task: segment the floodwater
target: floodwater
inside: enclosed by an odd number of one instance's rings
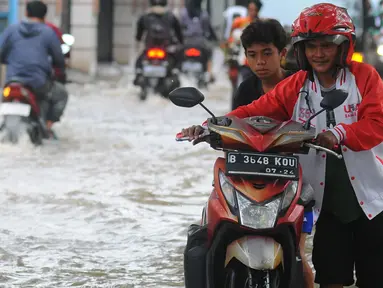
[[[55,129],[61,141],[47,141],[43,147],[34,148],[25,135],[17,146],[0,144],[0,287],[183,287],[183,249],[186,239],[186,230],[188,225],[199,220],[201,209],[211,190],[212,164],[219,153],[211,150],[206,143],[194,147],[189,143],[178,143],[174,141],[175,135],[181,128],[204,121],[209,116],[202,108],[185,109],[176,107],[169,101],[153,94],[144,104],[138,100],[137,89],[130,87],[131,78],[114,84],[102,83],[91,85],[69,85],[71,94],[65,116]],[[222,79],[206,93],[206,104],[217,114],[225,114],[229,107],[229,88]]]
[[[201,107],[187,109],[176,107],[166,100],[153,94],[144,104],[137,99],[138,91],[130,86],[131,78],[116,83],[100,83],[92,85],[70,85],[71,96],[63,121],[55,127],[61,141],[49,141],[39,148],[34,148],[24,136],[17,146],[0,144],[0,287],[183,287],[183,250],[186,240],[186,229],[191,223],[199,221],[201,210],[211,190],[212,170],[216,157],[223,154],[209,148],[206,143],[194,146],[188,142],[178,143],[174,141],[175,135],[181,128],[204,121],[209,116]],[[226,113],[230,105],[230,90],[223,71],[214,85],[206,93],[206,104],[217,116]]]

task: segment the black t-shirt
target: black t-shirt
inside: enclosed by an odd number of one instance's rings
[[[242,82],[239,86],[235,94],[233,102],[233,106],[232,108],[233,110],[239,107],[240,106],[247,105],[254,101],[255,100],[259,99],[264,93],[261,80],[255,75],[252,75]],[[285,74],[285,79],[295,73],[292,71],[286,71]]]
[[[324,195],[323,199],[322,210],[329,212],[336,216],[342,223],[346,224],[358,219],[364,214],[360,206],[349,177],[344,159],[341,160],[330,154],[327,154],[325,184]],[[326,112],[327,127],[332,128],[337,124],[333,110]],[[335,83],[334,86],[330,88],[325,88],[321,87],[322,95],[336,88]],[[335,151],[340,154],[342,153],[340,147]]]

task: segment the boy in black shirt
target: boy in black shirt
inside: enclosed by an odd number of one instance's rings
[[[249,77],[241,83],[236,92],[233,102],[233,110],[242,105],[247,105],[275,87],[275,85],[285,78],[293,74],[293,71],[285,71],[280,65],[282,58],[286,56],[287,35],[281,24],[276,19],[259,19],[246,27],[243,32],[241,37],[241,41],[245,51],[249,67],[256,74]]]
[[[261,97],[262,95],[271,90],[281,81],[296,71],[286,71],[281,66],[282,57],[286,57],[287,51],[286,47],[287,43],[287,35],[281,24],[276,19],[258,19],[245,28],[241,37],[241,41],[245,51],[249,67],[256,74],[249,77],[241,83],[237,90],[233,103],[233,110],[242,105],[247,105]],[[300,244],[301,255],[304,269],[305,288],[314,288],[314,279],[312,271],[305,256],[305,245],[307,234],[310,234],[313,226],[313,215],[312,210],[308,209],[305,213],[305,217]]]

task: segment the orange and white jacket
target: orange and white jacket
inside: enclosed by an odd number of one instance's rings
[[[368,64],[353,62],[349,68],[341,70],[336,80],[336,88],[344,90],[349,93],[348,97],[342,105],[334,110],[337,125],[331,131],[337,138],[341,146],[349,177],[361,207],[370,220],[383,211],[383,82],[374,68]],[[242,106],[227,115],[242,118],[259,115],[266,116],[283,121],[290,119],[304,123],[312,114],[305,99],[306,93],[299,93],[303,91],[309,92],[308,99],[312,112],[321,110],[320,103],[322,99],[319,82],[316,76],[313,82],[309,80],[305,71],[300,71],[279,83],[275,88],[247,106]],[[314,188],[316,204],[315,210],[316,220],[320,212],[324,191],[326,154],[312,150],[308,155],[299,155],[304,175],[304,180],[310,183]],[[326,113],[322,113],[312,120],[317,134],[326,131]]]

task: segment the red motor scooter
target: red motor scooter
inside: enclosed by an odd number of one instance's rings
[[[329,149],[312,144],[316,136],[315,129],[310,127],[310,120],[322,112],[338,107],[347,98],[347,93],[335,90],[340,95],[325,97],[321,104],[323,109],[311,117],[305,125],[291,120],[284,122],[265,117],[252,117],[241,119],[234,117],[216,117],[201,103],[205,98],[197,89],[190,87],[175,89],[168,97],[176,106],[191,107],[199,104],[213,116],[207,120],[207,128],[196,142],[207,141],[213,149],[226,151],[226,158],[217,158],[214,167],[214,187],[203,213],[201,225],[190,225],[188,233],[188,239],[184,254],[185,283],[187,288],[237,288],[241,287],[256,288],[303,288],[303,274],[299,246],[305,205],[313,201],[313,189],[304,189],[302,183],[302,171],[297,154],[307,154],[310,148],[325,151],[342,159],[342,156]],[[178,133],[176,141],[189,140]]]

